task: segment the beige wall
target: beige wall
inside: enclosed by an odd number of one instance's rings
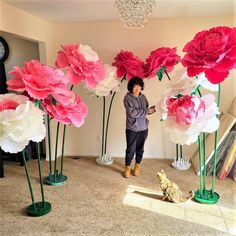
[[[105,63],[111,64],[115,55],[122,49],[132,51],[144,60],[149,55],[150,51],[162,46],[173,47],[177,46],[179,55],[183,55],[181,51],[186,42],[192,39],[195,33],[213,26],[224,25],[233,26],[233,17],[193,19],[165,19],[152,21],[148,22],[146,27],[140,30],[132,30],[124,28],[121,22],[78,23],[74,23],[52,24],[8,5],[0,1],[0,30],[8,32],[41,42],[40,45],[41,52],[40,57],[43,61],[53,65],[60,44],[79,43],[90,45],[98,53]],[[81,85],[75,88],[89,107],[89,114],[84,125],[81,128],[77,129],[72,126],[68,127],[67,138],[65,149],[65,155],[96,155],[100,153],[102,112],[102,98],[97,98],[87,91]],[[125,145],[125,112],[123,106],[123,98],[126,92],[126,81],[121,85],[121,92],[117,94],[112,110],[109,133],[108,146],[108,151],[113,156],[124,157]],[[155,114],[149,117],[150,123],[149,136],[146,144],[145,157],[162,158],[169,158],[174,156],[174,149],[175,145],[170,142],[168,137],[163,130],[159,119]],[[155,104],[159,98],[161,93],[168,82],[166,77],[161,83],[155,79],[146,82],[145,93],[149,101],[150,105]],[[233,92],[234,84],[231,76],[223,83],[222,90],[222,100],[221,107],[223,111],[228,109],[235,90]],[[53,122],[53,131],[52,138],[55,139],[55,122]],[[43,55],[45,48],[47,53]]]
[[[51,51],[53,42],[52,33],[52,24],[35,16],[18,9],[0,0],[0,31],[3,31],[14,34],[23,38],[39,42],[46,45],[47,57],[45,59],[45,52],[40,52],[44,58],[44,62],[52,63],[48,59],[52,53]]]
[[[183,19],[166,19],[151,21],[142,30],[132,30],[124,28],[121,22],[77,23],[73,23],[53,24],[54,46],[52,55],[55,60],[55,55],[61,44],[78,43],[87,44],[95,50],[105,62],[111,64],[115,56],[121,49],[131,51],[143,59],[145,59],[151,51],[158,47],[166,46],[171,47],[177,46],[179,55],[183,55],[181,50],[186,43],[193,38],[194,34],[201,30],[220,25],[233,26],[233,17],[223,17],[225,18]],[[95,155],[100,153],[102,119],[102,99],[91,95],[80,86],[77,90],[89,107],[89,114],[84,126],[79,129],[69,127],[67,135],[68,137],[66,144],[66,154],[71,155],[79,154],[84,155]],[[123,107],[123,98],[126,92],[126,81],[121,85],[121,92],[117,94],[112,110],[109,133],[108,151],[113,156],[124,157],[125,145],[125,111]],[[156,158],[171,158],[174,154],[175,145],[170,142],[162,127],[158,117],[155,115],[150,116],[149,136],[145,147],[145,156]],[[144,92],[149,101],[150,105],[155,104],[158,100],[162,91],[168,82],[166,77],[161,83],[155,79],[146,81]],[[231,75],[222,85],[222,96],[221,109],[226,110],[229,108],[233,94],[233,79]],[[189,154],[192,152],[187,148]]]

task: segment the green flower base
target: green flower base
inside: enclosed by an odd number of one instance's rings
[[[196,192],[195,190],[194,200],[196,200],[198,202],[206,204],[213,204],[217,203],[220,197],[218,193],[215,192],[213,193],[212,194],[212,190],[204,190],[200,191],[199,188]]]
[[[62,174],[58,174],[54,175],[56,174],[50,175],[49,173],[49,176],[45,178],[44,182],[49,185],[56,186],[60,186],[65,184],[67,180],[67,176],[66,176]]]
[[[29,216],[38,217],[48,214],[51,210],[51,204],[48,202],[36,202],[36,203],[31,205],[27,207],[27,213]]]

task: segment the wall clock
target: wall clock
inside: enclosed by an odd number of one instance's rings
[[[6,79],[7,81],[6,75],[4,62],[5,62],[9,55],[9,48],[7,43],[4,38],[3,39],[0,35],[0,94],[8,93],[7,88]]]
[[[3,39],[0,35],[0,62],[2,63],[8,58],[9,54],[9,48],[7,43],[4,38]]]

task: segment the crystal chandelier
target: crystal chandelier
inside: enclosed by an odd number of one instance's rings
[[[123,21],[125,26],[129,28],[142,28],[148,20],[149,17],[152,12],[152,9],[155,4],[155,0],[115,0],[115,5],[118,10],[122,20]]]

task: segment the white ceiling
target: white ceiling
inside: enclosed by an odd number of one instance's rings
[[[3,1],[16,7],[46,20],[56,22],[64,22],[94,21],[110,21],[119,19],[119,15],[114,6],[114,1],[112,0],[64,0],[5,0]],[[156,4],[152,13],[151,18],[172,18],[195,17],[227,16],[233,16],[233,10],[236,0],[156,0]]]

